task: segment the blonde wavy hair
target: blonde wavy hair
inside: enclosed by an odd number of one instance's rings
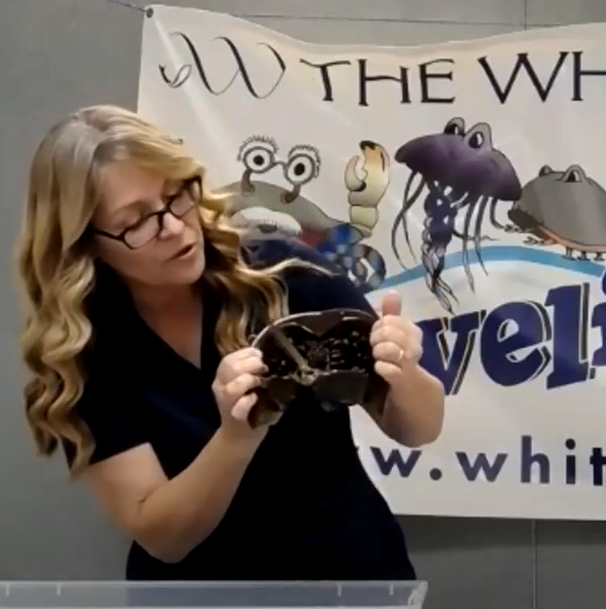
[[[75,476],[85,468],[94,448],[92,436],[73,410],[83,393],[89,372],[84,363],[84,350],[93,343],[94,329],[87,313],[88,297],[94,289],[96,279],[95,262],[87,247],[86,230],[100,200],[99,177],[101,168],[111,162],[127,160],[165,176],[167,180],[180,180],[199,176],[204,185],[204,167],[187,153],[181,142],[173,139],[135,113],[115,106],[101,105],[81,109],[54,126],[39,144],[32,161],[25,212],[18,244],[18,268],[25,299],[26,318],[21,340],[23,357],[31,375],[24,389],[26,414],[39,454],[51,456],[60,442],[66,441],[75,448],[70,472]],[[199,194],[199,212],[205,239],[220,263],[206,266],[205,276],[211,285],[231,294],[220,313],[214,337],[221,355],[248,345],[247,329],[251,318],[249,303],[260,296],[266,305],[267,322],[287,314],[285,291],[279,275],[284,269],[300,262],[289,260],[263,270],[255,270],[247,265],[241,254],[241,232],[229,226],[225,214],[225,198],[214,196],[202,188]]]

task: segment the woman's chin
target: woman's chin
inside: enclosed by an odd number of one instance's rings
[[[205,269],[205,257],[204,248],[200,247],[186,257],[173,260],[170,262],[171,267],[169,273],[168,280],[173,284],[181,284],[194,283],[198,281],[202,275]]]

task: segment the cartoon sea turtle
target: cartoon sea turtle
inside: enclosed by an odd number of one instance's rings
[[[479,244],[488,238],[482,235],[483,221],[487,214],[493,227],[504,228],[496,219],[496,206],[501,201],[516,201],[521,193],[521,186],[513,166],[507,157],[493,146],[491,127],[485,123],[479,123],[466,130],[464,118],[456,117],[447,122],[442,132],[420,136],[402,145],[395,154],[396,162],[407,166],[411,172],[405,187],[402,207],[394,220],[391,237],[393,250],[401,264],[397,237],[400,227],[409,248],[408,213],[417,200],[423,200],[425,216],[422,233],[421,260],[426,272],[426,285],[446,310],[452,313],[452,301],[458,300],[442,276],[445,266],[445,255],[454,236],[462,241],[463,264],[470,288],[475,289],[470,267],[468,243],[472,241],[480,263],[483,267]],[[463,221],[459,231],[454,223],[462,209]]]
[[[383,147],[371,141],[362,141],[359,145],[363,157],[355,156],[346,165],[344,180],[348,192],[349,222],[333,217],[302,194],[303,187],[319,177],[321,165],[320,153],[314,146],[298,145],[291,148],[284,159],[280,159],[278,145],[272,137],[254,136],[247,139],[240,148],[237,158],[244,166],[244,171],[239,181],[230,184],[217,191],[228,195],[227,210],[234,225],[256,228],[260,236],[274,234],[278,231],[296,236],[319,250],[346,270],[357,285],[366,291],[378,288],[386,276],[385,263],[380,253],[362,241],[371,236],[379,217],[378,206],[389,184],[389,158]],[[260,179],[275,168],[281,168],[287,187]]]
[[[508,232],[527,233],[526,244],[541,246],[561,245],[565,250],[564,258],[575,259],[572,252],[577,251],[581,252],[577,259],[588,260],[588,253],[595,254],[595,260],[603,261],[606,248],[606,191],[578,165],[572,165],[564,171],[556,171],[546,165],[541,168],[537,176],[524,185],[521,196],[508,212],[508,216],[513,224],[505,227]]]

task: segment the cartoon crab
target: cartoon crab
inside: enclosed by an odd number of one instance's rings
[[[541,168],[537,176],[524,185],[521,196],[508,212],[508,216],[513,224],[505,226],[505,231],[529,234],[524,242],[531,245],[542,246],[561,245],[565,250],[564,258],[573,259],[573,251],[580,251],[579,260],[588,260],[588,253],[594,254],[597,261],[603,261],[606,250],[606,239],[603,232],[606,225],[606,192],[602,186],[586,175],[585,171],[578,165],[572,165],[564,171],[557,171],[546,165]]]
[[[218,192],[229,194],[227,210],[234,225],[252,227],[262,236],[279,232],[293,235],[322,252],[346,271],[354,282],[365,291],[377,289],[385,279],[386,271],[385,263],[380,253],[363,241],[371,236],[379,218],[378,207],[389,184],[390,169],[388,155],[382,146],[370,141],[362,141],[359,145],[363,157],[354,156],[345,167],[345,186],[348,192],[349,222],[331,216],[320,206],[305,197],[302,193],[306,185],[319,177],[321,166],[320,152],[311,145],[296,145],[289,150],[285,157],[280,158],[278,145],[273,138],[262,136],[249,137],[241,146],[236,159],[245,166],[240,180],[224,187]],[[280,169],[287,187],[262,179],[275,169]]]

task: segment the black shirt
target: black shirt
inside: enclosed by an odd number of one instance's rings
[[[351,433],[349,410],[343,409],[327,412],[309,401],[295,404],[270,430],[250,464],[224,518],[210,536],[178,564],[166,564],[152,557],[140,546],[133,542],[127,561],[127,580],[413,580],[415,575],[400,526],[361,465]],[[179,356],[142,322],[123,291],[111,290],[100,281],[92,318],[97,334],[91,376],[77,411],[90,428],[96,443],[92,463],[145,443],[151,444],[168,478],[176,476],[194,460],[219,426],[220,418],[210,387],[220,359],[212,338],[220,303],[217,293],[204,293],[204,326],[201,370]],[[343,274],[328,276],[297,268],[284,273],[292,313],[348,306],[374,312],[367,300]],[[248,244],[245,251],[252,265],[265,266],[293,256],[329,267],[324,257],[304,244],[283,240],[265,240]]]

